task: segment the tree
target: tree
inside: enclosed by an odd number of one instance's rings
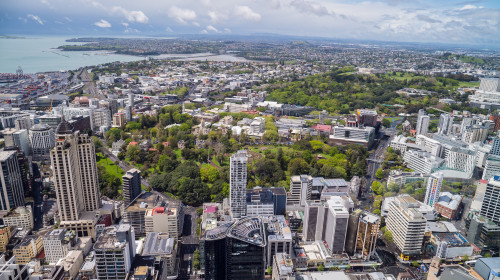
[[[379,179],[383,179],[385,174],[383,169],[380,168],[376,171],[375,176]]]
[[[371,187],[371,188],[375,194],[379,195],[383,194],[384,188],[382,184],[378,181],[373,181]]]
[[[272,267],[269,266],[267,269],[267,274],[270,275],[272,274]]]
[[[382,120],[382,125],[387,128],[389,128],[391,125],[391,121],[389,119],[385,118]]]
[[[322,264],[321,263],[318,267],[318,271],[324,271],[325,269],[324,265]]]
[[[391,232],[390,231],[386,231],[383,235],[384,237],[387,241],[392,243],[393,241],[393,236]]]
[[[412,266],[416,267],[420,266],[419,265],[418,261],[413,261],[412,264]]]
[[[308,174],[309,172],[310,167],[308,163],[303,159],[301,158],[295,158],[291,160],[290,161],[288,165],[288,170],[291,176],[295,175]]]
[[[489,253],[485,253],[484,256],[486,258],[491,258],[492,257],[491,253],[487,252]]]
[[[263,181],[272,185],[280,181],[284,178],[284,174],[277,160],[265,158],[262,158],[255,163],[255,174]]]
[[[195,270],[199,270],[200,268],[200,252],[199,250],[195,250],[193,254],[193,267]]]
[[[200,172],[201,178],[203,181],[212,183],[216,181],[218,179],[219,175],[217,168],[211,165],[208,165],[200,169]]]
[[[466,253],[466,255],[464,255],[462,259],[464,262],[469,261],[469,257]]]

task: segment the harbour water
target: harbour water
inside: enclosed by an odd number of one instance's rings
[[[69,70],[77,69],[81,67],[97,65],[116,61],[127,62],[131,61],[144,60],[145,57],[117,54],[105,51],[62,51],[57,49],[57,47],[65,44],[79,44],[73,42],[69,43],[64,41],[71,37],[23,37],[25,38],[14,39],[0,38],[0,73],[15,73],[19,65],[25,73],[33,73],[50,71]],[[168,54],[154,57],[164,59],[195,60],[222,61],[246,61],[244,58],[240,58],[232,55],[215,55],[208,53],[203,53],[199,54]]]

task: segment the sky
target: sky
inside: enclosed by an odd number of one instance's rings
[[[500,0],[432,0],[286,0],[14,0],[0,0],[0,35],[7,35],[135,36],[162,36],[169,37],[178,34],[230,34],[245,35],[261,33],[346,39],[410,42],[428,42],[500,47]]]

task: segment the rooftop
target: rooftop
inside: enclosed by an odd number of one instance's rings
[[[145,212],[147,209],[151,209],[155,207],[157,205],[159,197],[157,194],[149,192],[143,192],[137,197],[126,207],[126,211],[128,212],[137,211],[141,211]]]
[[[168,236],[168,234],[164,233],[153,232],[148,234],[145,242],[143,251],[143,255],[167,255],[172,253],[175,247],[175,239]]]

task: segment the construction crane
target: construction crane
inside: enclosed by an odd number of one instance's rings
[[[51,101],[49,109],[48,110],[50,114],[52,111],[53,98],[51,98]]]

